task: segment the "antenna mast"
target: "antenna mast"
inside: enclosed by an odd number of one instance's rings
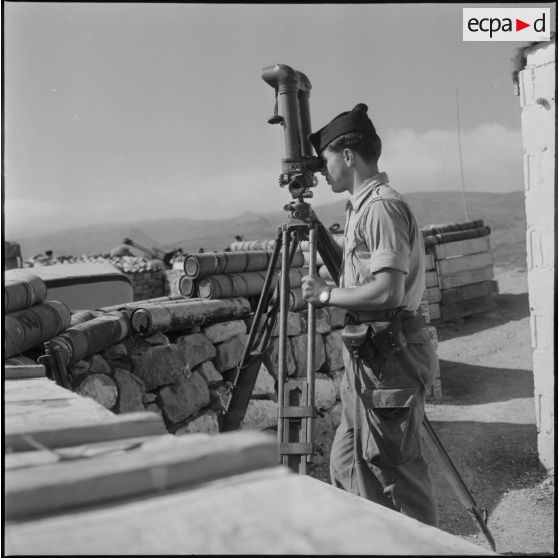
[[[462,196],[465,220],[469,222],[465,193],[465,187],[463,165],[461,142],[460,115],[459,117],[459,94],[456,88],[456,98],[457,126],[458,146],[460,166],[460,171],[462,190]]]

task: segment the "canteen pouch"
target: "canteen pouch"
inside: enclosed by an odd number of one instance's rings
[[[342,331],[341,336],[342,341],[349,351],[351,355],[361,357],[362,348],[366,342],[370,339],[371,327],[368,323],[362,324],[347,324]]]

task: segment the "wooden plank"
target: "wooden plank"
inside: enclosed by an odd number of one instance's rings
[[[473,283],[478,283],[484,281],[489,280],[494,278],[494,273],[493,266],[491,265],[482,269],[471,269],[449,274],[445,274],[439,277],[441,290],[458,287]]]
[[[467,270],[472,270],[485,268],[493,264],[493,257],[491,252],[485,252],[481,253],[439,260],[437,260],[436,265],[438,275],[450,274],[460,272]]]
[[[440,319],[441,315],[440,310],[440,304],[438,303],[433,303],[429,304],[429,312],[430,320],[432,321]]]
[[[66,460],[76,460],[109,453],[115,453],[118,451],[127,451],[130,447],[146,441],[153,438],[150,436],[144,436],[140,437],[129,438],[91,443],[87,443],[76,446],[65,447],[61,448],[52,448],[34,451],[25,451],[13,453],[8,453],[4,455],[4,466],[6,470],[34,467],[41,465],[57,463]]]
[[[79,445],[86,440],[90,442],[118,439],[131,437],[163,434],[167,432],[162,417],[156,413],[146,412],[128,413],[117,416],[91,399],[74,394],[76,398],[46,400],[42,401],[23,401],[9,402],[4,406],[5,444],[6,451],[28,451],[37,448],[28,440],[30,439],[49,448]]]
[[[443,321],[450,321],[469,316],[490,311],[497,308],[497,303],[491,296],[464,301],[449,305],[440,306]]]
[[[490,280],[477,283],[470,284],[442,291],[441,302],[442,304],[447,305],[453,304],[467,300],[472,299],[490,296],[498,293],[498,281]]]
[[[432,287],[438,286],[438,275],[436,271],[426,271],[425,276],[425,285],[427,288]]]
[[[450,258],[456,256],[461,256],[484,252],[490,252],[491,250],[489,236],[473,238],[452,242],[439,244],[433,246],[433,251],[437,259]]]
[[[24,365],[4,365],[4,379],[40,378],[46,376],[46,370],[43,365],[35,364],[28,364]]]
[[[19,519],[60,512],[65,510],[111,502],[123,499],[182,487],[191,486],[232,475],[277,465],[277,449],[275,436],[256,431],[241,431],[212,436],[205,434],[193,434],[186,436],[167,436],[155,437],[124,452],[32,467],[5,471],[5,517],[10,520]]]
[[[68,390],[59,386],[53,381],[45,377],[46,378],[28,378],[12,380],[4,383],[5,391],[4,398],[6,402],[29,401],[39,401],[55,399],[74,399],[79,396]]]
[[[425,254],[425,270],[427,271],[436,269],[435,268],[435,259],[434,254],[430,253],[426,253],[428,254]]]
[[[6,555],[77,555],[259,555],[263,554],[300,555],[496,555],[460,537],[424,524],[404,515],[305,475],[297,475],[282,467],[274,467],[217,481],[185,491],[177,491],[148,498],[141,498],[109,506],[77,511],[35,521],[8,522],[5,527]]]
[[[423,296],[423,300],[425,300],[430,303],[436,302],[440,302],[441,298],[441,291],[439,287],[435,286],[436,287],[432,287],[426,288]]]

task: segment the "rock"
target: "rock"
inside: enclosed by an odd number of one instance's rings
[[[344,328],[345,322],[346,310],[334,307],[326,307],[325,309],[329,316],[330,321],[330,325],[332,329],[339,328]]]
[[[70,365],[69,370],[71,376],[76,378],[81,375],[89,373],[89,362],[85,360],[79,360]]]
[[[276,379],[278,376],[279,355],[278,351],[279,347],[279,339],[274,337],[271,341],[270,347],[265,356],[263,362],[271,376]],[[287,338],[285,353],[287,373],[287,375],[292,376],[296,371],[296,363],[294,358],[291,344]]]
[[[315,373],[315,406],[319,411],[330,409],[336,402],[334,382],[329,376],[319,373]]]
[[[303,325],[300,313],[294,312],[288,312],[287,317],[287,336],[293,336],[301,334],[303,331]],[[278,320],[274,329],[272,335],[277,337],[279,334],[279,325]]]
[[[332,380],[334,384],[335,392],[336,399],[339,400],[340,398],[340,387],[341,383],[344,373],[344,368],[341,368],[343,369],[333,371],[328,373],[328,375]]]
[[[145,410],[143,399],[145,392],[145,388],[142,381],[135,375],[124,369],[114,369],[114,379],[118,389],[118,397],[115,411],[119,413],[123,413],[141,411]]]
[[[315,318],[316,334],[325,334],[331,332],[331,325],[329,313],[326,310],[326,308],[316,308],[315,311]],[[308,329],[308,312],[309,311],[305,310],[300,313],[302,324],[302,330],[307,333]]]
[[[101,355],[108,361],[121,358],[127,356],[128,352],[124,343],[120,342],[102,351],[101,350]]]
[[[205,361],[197,366],[194,370],[198,372],[204,379],[208,385],[214,382],[218,382],[223,381],[223,377],[216,369],[212,361]]]
[[[246,323],[242,320],[236,320],[225,322],[212,324],[202,329],[202,333],[208,338],[211,343],[216,344],[226,341],[239,334],[246,333]]]
[[[342,330],[334,330],[323,337],[325,345],[326,360],[327,368],[330,370],[337,370],[343,368],[344,364],[343,355],[343,343],[341,339],[341,334]]]
[[[253,394],[258,395],[263,395],[263,394],[275,396],[276,395],[275,388],[275,380],[269,372],[264,363],[260,367],[254,388]]]
[[[94,354],[89,360],[89,369],[90,373],[101,374],[111,374],[111,368],[108,362],[99,354]]]
[[[244,350],[248,336],[249,335],[242,333],[244,334],[239,334],[228,340],[216,346],[216,354],[214,362],[217,371],[221,372],[237,367]]]
[[[331,417],[334,428],[338,427],[341,421],[342,407],[341,401],[338,400],[334,405],[329,411],[329,413]]]
[[[151,346],[145,339],[137,335],[131,335],[123,340],[122,342],[129,356],[138,356],[150,350]]]
[[[189,417],[210,403],[209,389],[204,380],[197,372],[194,372],[188,377],[181,376],[176,383],[162,387],[158,392],[157,403],[162,410],[166,420],[171,423],[177,423]]]
[[[156,333],[148,337],[143,338],[148,344],[153,345],[167,345],[170,343],[169,339],[166,335],[161,332],[156,332]]]
[[[273,427],[277,425],[278,405],[276,402],[268,400],[250,400],[245,416],[239,427],[241,430],[254,429],[263,429]]]
[[[157,404],[153,402],[145,406],[145,411],[148,412],[153,412],[163,417],[163,412],[162,410]]]
[[[184,375],[185,365],[176,346],[174,345],[165,345],[163,346],[149,346],[149,350],[140,356],[132,356],[133,371],[143,382],[147,391],[151,391],[160,386],[171,384],[177,381],[180,377]]]
[[[296,369],[295,376],[300,377],[306,377],[307,345],[307,334],[303,334],[298,336],[290,338],[292,349],[294,359],[296,363]],[[322,336],[316,333],[315,338],[315,371],[320,370],[325,363],[325,349]]]
[[[184,425],[174,431],[174,435],[182,435],[192,433],[200,433],[215,434],[219,433],[219,424],[217,414],[212,409],[208,409],[202,411],[197,415],[188,420]]]
[[[76,392],[81,395],[87,397],[92,398],[104,407],[110,409],[115,405],[118,394],[118,389],[114,381],[108,376],[104,374],[87,374],[77,387]]]
[[[319,415],[314,418],[312,431],[313,435],[314,448],[313,463],[317,465],[321,465],[328,462],[335,431],[332,419],[329,413],[325,413],[323,416]]]
[[[213,359],[216,355],[216,349],[206,336],[201,333],[192,333],[194,334],[184,335],[177,339],[176,344],[185,361],[190,367],[192,369],[202,362]]]
[[[157,394],[153,392],[145,392],[142,399],[144,405],[147,405],[155,402],[157,398]]]

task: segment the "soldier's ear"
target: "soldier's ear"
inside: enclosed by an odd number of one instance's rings
[[[343,151],[343,156],[344,160],[347,165],[347,166],[351,167],[354,165],[355,159],[355,154],[351,149],[347,148],[346,147]]]

